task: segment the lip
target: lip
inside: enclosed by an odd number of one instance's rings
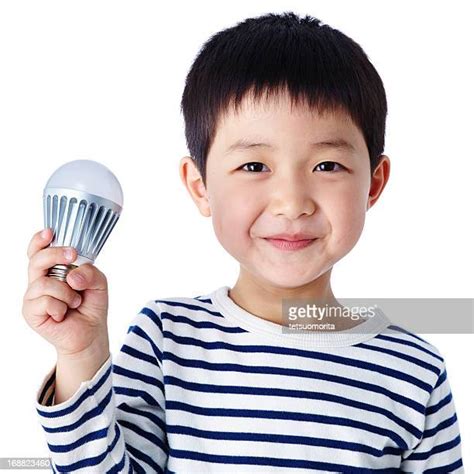
[[[316,238],[310,239],[292,240],[288,240],[276,238],[265,238],[265,240],[275,247],[281,250],[288,251],[300,250],[309,246],[315,241],[317,240]]]
[[[265,237],[268,239],[276,239],[290,241],[312,240],[316,239],[311,234],[303,233],[296,233],[292,234],[288,233],[279,233],[281,234],[276,234],[271,236]]]

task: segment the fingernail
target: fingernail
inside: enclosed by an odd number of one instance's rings
[[[72,249],[68,248],[64,250],[64,255],[67,260],[71,260],[73,257],[73,253]]]
[[[48,227],[47,229],[44,229],[41,233],[41,238],[45,239],[47,236],[49,231]]]
[[[84,283],[84,279],[82,275],[77,273],[72,273],[70,276],[71,281],[76,284],[80,284]]]
[[[74,299],[72,305],[75,308],[79,306],[81,302],[81,297],[77,295]]]

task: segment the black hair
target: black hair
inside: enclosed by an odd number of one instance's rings
[[[264,92],[276,95],[284,90],[288,92],[292,102],[298,104],[302,98],[312,109],[316,108],[319,113],[342,110],[349,115],[354,123],[362,131],[369,153],[371,175],[378,164],[384,149],[387,102],[382,80],[360,45],[341,32],[308,15],[300,17],[291,11],[280,14],[271,13],[245,20],[210,37],[198,53],[187,75],[181,102],[181,111],[184,117],[186,143],[206,186],[206,163],[209,150],[215,136],[218,121],[232,102],[236,111],[247,93],[253,92],[253,100],[258,101]]]

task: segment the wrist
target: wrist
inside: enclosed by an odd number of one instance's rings
[[[110,354],[108,336],[95,340],[93,343],[83,350],[71,353],[66,353],[57,351],[57,360],[69,363],[73,363],[82,364],[87,363],[90,361],[100,361],[105,362]]]
[[[99,369],[103,366],[110,356],[108,345],[102,345],[89,347],[87,351],[71,355],[58,354],[56,366],[55,393],[55,405],[63,402],[69,399],[76,393],[82,382],[92,380]]]

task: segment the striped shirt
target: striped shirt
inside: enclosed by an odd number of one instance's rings
[[[463,472],[460,433],[444,360],[435,346],[402,328],[393,325],[381,310],[353,328],[335,332],[296,332],[247,312],[229,297],[229,286],[223,286],[206,295],[149,300],[133,318],[118,355],[109,358],[90,380],[83,382],[68,400],[54,406],[55,366],[45,377],[36,395],[36,409],[48,444],[53,472],[108,473],[315,473],[403,472],[430,473]]]

